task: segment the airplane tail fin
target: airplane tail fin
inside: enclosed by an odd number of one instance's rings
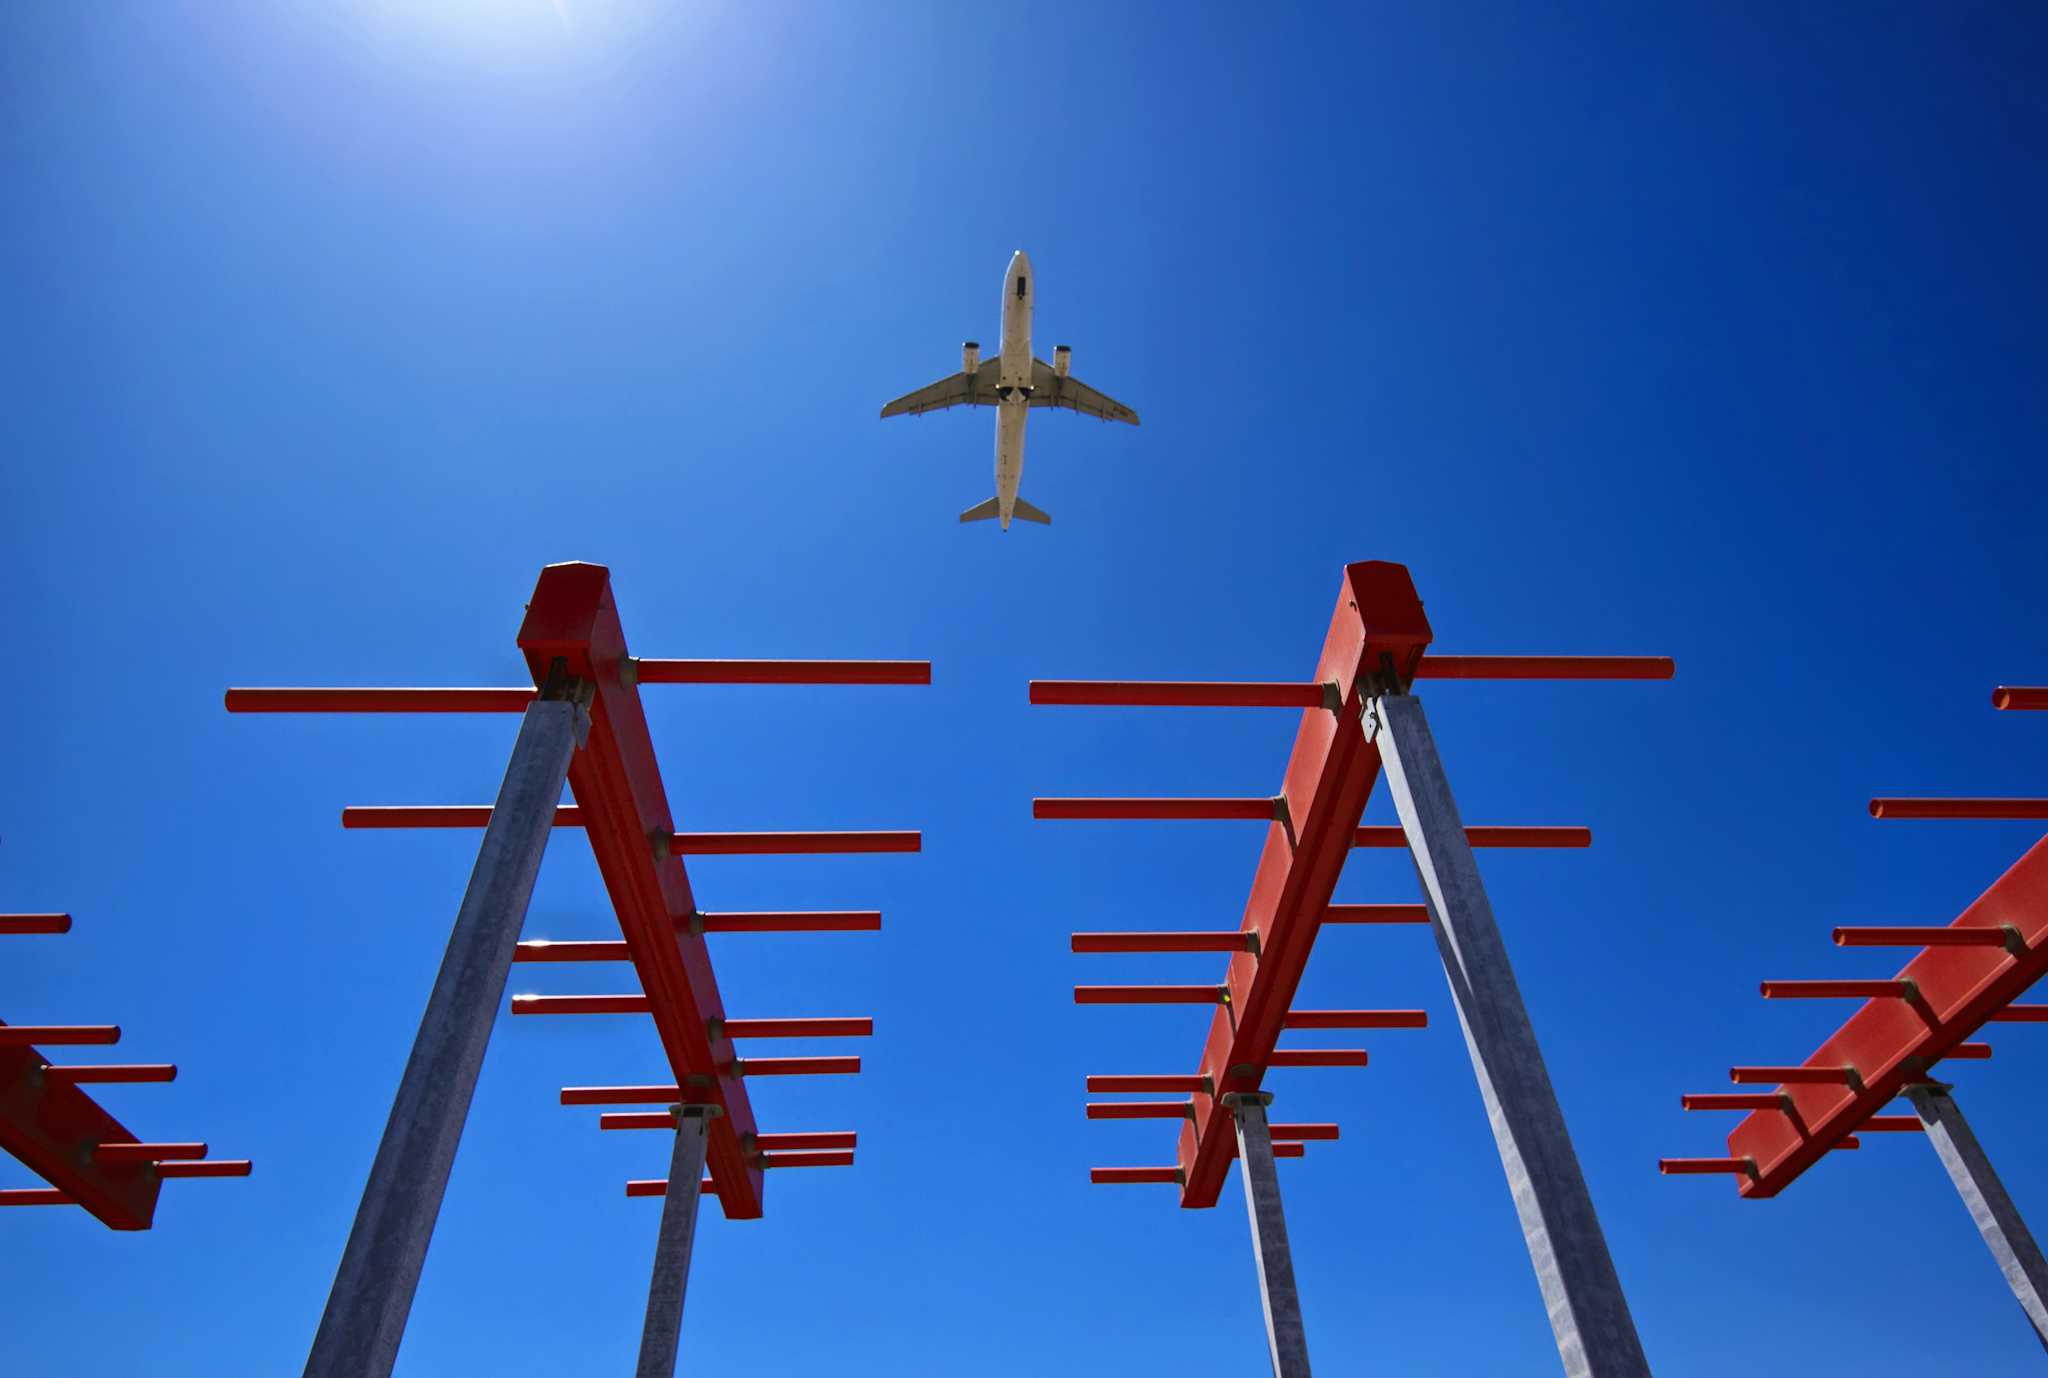
[[[1015,500],[1013,513],[1016,518],[1050,526],[1052,518],[1047,513],[1026,501],[1020,497]]]
[[[996,518],[999,514],[998,498],[991,498],[960,513],[959,519],[962,523]]]
[[[1000,516],[1000,504],[998,498],[993,497],[962,512],[958,519],[963,523],[993,519]],[[1051,516],[1018,496],[1013,503],[1013,518],[1045,525],[1051,525]]]

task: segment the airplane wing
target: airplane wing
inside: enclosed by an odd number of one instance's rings
[[[983,361],[973,374],[957,373],[888,403],[880,412],[882,418],[906,414],[917,415],[958,405],[997,405],[1000,400],[996,391],[1001,359],[997,356]]]
[[[1033,393],[1029,401],[1032,407],[1048,406],[1063,407],[1108,421],[1119,421],[1138,426],[1139,418],[1135,411],[1095,390],[1071,375],[1061,378],[1045,361],[1033,359]]]

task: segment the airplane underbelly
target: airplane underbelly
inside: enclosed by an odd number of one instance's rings
[[[998,497],[1007,501],[1014,499],[1022,467],[1024,432],[1028,408],[1022,401],[1002,403],[998,409],[996,453],[996,474]]]

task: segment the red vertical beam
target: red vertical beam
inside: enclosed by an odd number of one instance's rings
[[[536,684],[543,684],[556,657],[565,661],[568,672],[595,685],[588,742],[572,759],[568,778],[663,1046],[680,1087],[692,1102],[716,1102],[725,1112],[710,1121],[707,1162],[728,1218],[758,1218],[762,1213],[762,1169],[741,1145],[757,1128],[729,1040],[706,1038],[707,1021],[725,1017],[706,943],[683,922],[697,909],[682,860],[660,843],[676,831],[637,687],[621,682],[620,668],[629,653],[605,566],[567,562],[543,569],[517,640]]]
[[[97,1145],[135,1141],[135,1136],[71,1082],[43,1075],[44,1060],[32,1046],[0,1046],[0,1150],[6,1151],[113,1230],[144,1230],[150,1227],[160,1184],[155,1173],[144,1162],[118,1163],[97,1158],[93,1151]]]
[[[1258,936],[1258,957],[1244,952],[1230,957],[1227,979],[1231,1000],[1217,1009],[1197,1073],[1210,1079],[1216,1094],[1195,1096],[1193,1118],[1181,1130],[1178,1149],[1183,1208],[1215,1206],[1237,1148],[1232,1117],[1219,1098],[1225,1092],[1258,1090],[1379,771],[1379,754],[1361,730],[1361,677],[1390,670],[1404,682],[1413,676],[1432,635],[1408,571],[1401,565],[1375,561],[1348,564],[1314,680],[1335,685],[1341,706],[1304,709],[1283,782],[1284,817],[1271,821],[1240,928]]]

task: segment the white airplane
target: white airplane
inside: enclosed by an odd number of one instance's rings
[[[1013,517],[1050,525],[1050,515],[1018,496],[1026,418],[1029,408],[1053,406],[1134,425],[1140,424],[1137,412],[1094,390],[1070,375],[1071,349],[1065,345],[1056,345],[1051,366],[1033,356],[1031,342],[1033,287],[1031,262],[1020,248],[1005,271],[1002,295],[1002,341],[999,356],[981,362],[979,344],[970,340],[963,345],[962,371],[885,405],[880,417],[922,413],[963,404],[996,406],[996,496],[959,514],[962,523],[997,518],[1006,531]]]

